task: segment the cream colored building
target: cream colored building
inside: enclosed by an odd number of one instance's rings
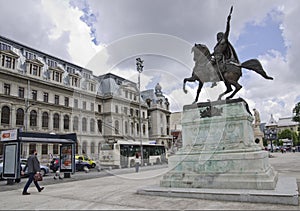
[[[0,130],[19,128],[23,131],[61,134],[72,133],[77,133],[77,141],[76,154],[86,154],[95,159],[99,158],[100,143],[112,141],[119,139],[139,141],[141,136],[143,142],[149,142],[148,121],[148,106],[143,100],[141,104],[141,127],[139,123],[139,92],[135,83],[110,73],[96,77],[92,71],[86,69],[16,42],[1,36],[0,38]],[[59,146],[55,144],[23,144],[22,149],[22,157],[27,157],[30,149],[36,147],[42,159],[49,159],[50,154],[55,155],[59,154]],[[167,135],[166,127],[162,125],[164,129],[163,134]],[[2,155],[2,148],[0,144],[0,155]],[[164,106],[163,113],[168,113]],[[166,124],[167,120],[161,123]]]
[[[171,113],[169,109],[169,102],[167,98],[163,95],[162,88],[159,84],[159,83],[156,85],[154,90],[152,89],[141,92],[141,96],[143,100],[147,104],[148,108],[149,130],[149,139],[150,141],[154,141],[159,144],[163,144],[169,149],[172,145],[172,139],[170,127],[170,115]]]
[[[282,132],[283,130],[288,129],[290,130],[298,133],[298,129],[299,125],[298,122],[296,122],[292,121],[292,117],[286,117],[282,118],[279,118],[278,123],[277,121],[277,126],[279,131],[277,132]]]

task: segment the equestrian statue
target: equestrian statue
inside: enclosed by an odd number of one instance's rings
[[[229,15],[227,18],[227,22],[226,29],[225,33],[221,32],[217,33],[217,43],[214,48],[214,52],[211,54],[207,46],[203,44],[195,44],[191,51],[194,53],[194,57],[195,67],[194,65],[192,76],[184,79],[183,88],[184,92],[187,93],[185,86],[186,82],[194,82],[198,81],[199,83],[195,100],[193,103],[197,103],[200,92],[205,82],[213,82],[211,87],[214,87],[218,81],[223,81],[226,87],[226,91],[218,96],[219,101],[225,95],[232,92],[226,99],[231,99],[242,87],[238,82],[238,81],[242,75],[242,68],[248,69],[253,71],[259,74],[266,79],[273,80],[273,78],[267,75],[262,66],[260,62],[256,59],[251,59],[241,63],[240,62],[237,55],[235,50],[231,44],[228,39],[230,28],[230,23],[233,7],[231,7]],[[232,89],[232,85],[236,89],[234,90]]]

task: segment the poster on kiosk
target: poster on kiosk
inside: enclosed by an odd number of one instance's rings
[[[75,157],[74,150],[75,150],[72,144],[62,144],[60,147],[60,171],[63,172],[67,172],[74,173],[75,171]]]

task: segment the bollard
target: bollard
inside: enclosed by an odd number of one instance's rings
[[[14,185],[14,180],[12,179],[7,179],[7,185]]]
[[[64,173],[64,178],[71,178],[71,173],[67,172]]]

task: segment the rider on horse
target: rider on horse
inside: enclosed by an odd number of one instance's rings
[[[212,87],[215,86],[217,81],[223,81],[226,87],[226,91],[219,95],[218,100],[221,100],[224,95],[231,93],[226,99],[231,99],[242,87],[238,82],[238,81],[242,75],[242,68],[253,71],[259,74],[266,79],[273,80],[273,78],[267,75],[262,66],[259,60],[255,59],[251,59],[240,63],[237,55],[233,47],[228,40],[229,33],[230,29],[230,25],[231,15],[233,7],[232,6],[227,20],[226,30],[225,33],[219,32],[217,35],[217,43],[214,49],[214,53],[210,53],[206,45],[201,44],[197,44],[191,49],[194,54],[195,67],[194,65],[192,76],[184,79],[183,84],[183,89],[186,94],[187,92],[185,86],[186,82],[192,82],[199,81],[196,97],[194,103],[198,102],[198,98],[204,83],[207,82],[213,82]]]
[[[214,52],[212,54],[212,58],[211,62],[217,65],[219,72],[221,78],[223,74],[228,70],[235,70],[235,68],[225,68],[229,65],[236,64],[234,65],[239,65],[239,60],[237,55],[233,47],[229,41],[228,39],[230,28],[231,12],[232,14],[233,7],[231,7],[230,13],[228,17],[227,18],[227,22],[226,29],[225,33],[221,32],[217,33],[217,43],[214,48]],[[212,83],[212,87],[216,85],[216,82]]]

